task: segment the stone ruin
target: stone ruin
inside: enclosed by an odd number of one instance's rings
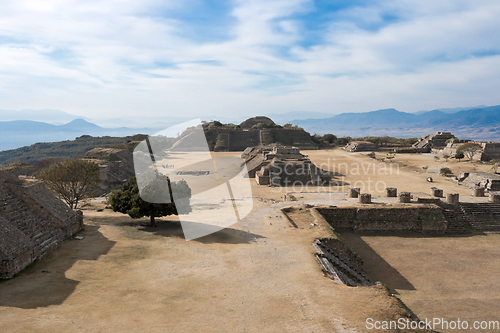
[[[474,156],[474,160],[485,161],[500,159],[500,142],[485,142],[469,140],[462,140],[454,139],[448,143],[447,146],[442,149],[441,153],[451,156],[455,156],[457,151],[463,144],[468,143],[477,143],[482,147],[481,151]]]
[[[350,141],[343,149],[350,152],[376,151],[378,148],[373,142],[363,141]]]
[[[80,230],[83,225],[83,216],[81,211],[73,211],[63,202],[52,194],[45,186],[43,182],[28,183],[24,184],[14,171],[10,169],[1,169],[0,174],[0,279],[7,279],[11,278],[36,260],[52,250],[64,240]]]
[[[478,188],[482,188],[489,192],[500,191],[500,175],[484,172],[460,172],[459,176],[456,178],[458,182],[462,182],[466,185],[473,189]]]
[[[270,118],[263,116],[258,116],[247,119],[238,125],[230,124],[222,124],[219,122],[212,122],[204,124],[204,132],[207,140],[208,146],[211,151],[242,151],[251,146],[263,146],[275,143],[278,143],[282,145],[299,147],[301,149],[318,149],[317,145],[306,131],[300,128],[286,128],[276,124]]]
[[[273,159],[277,158],[281,160],[294,160],[303,161],[307,160],[307,157],[301,153],[297,147],[288,147],[277,144],[271,144],[271,145],[256,147],[247,147],[244,151],[241,156],[245,161],[247,168],[248,174],[250,178],[255,178],[256,172],[262,169],[262,167],[268,165]]]
[[[418,140],[412,147],[418,151],[416,152],[428,153],[432,151],[432,149],[439,148],[443,148],[447,145],[446,143],[449,139],[453,139],[456,137],[449,132],[438,132],[435,134],[430,134],[423,137]]]
[[[123,184],[127,182],[129,178],[135,175],[134,170],[133,153],[127,150],[112,148],[94,148],[86,153],[84,159],[92,161],[100,165],[100,178],[101,182],[99,185],[101,190],[99,194],[102,195],[106,194],[116,189],[120,189]]]
[[[331,179],[329,172],[320,169],[313,163],[305,155],[301,154],[298,148],[273,144],[265,147],[249,147],[243,152],[242,156],[245,160],[249,177],[256,178],[257,183],[260,185],[290,186],[294,184],[306,185],[323,185],[329,183]]]

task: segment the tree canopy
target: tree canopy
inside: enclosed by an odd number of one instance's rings
[[[92,161],[88,161],[75,158],[58,163],[54,163],[48,168],[40,172],[36,177],[45,181],[47,187],[66,202],[72,209],[76,209],[80,201],[86,197],[90,196],[98,189],[98,185],[100,181],[99,172],[100,166]]]
[[[457,154],[461,153],[471,161],[475,155],[481,151],[482,151],[482,147],[479,143],[470,142],[464,144],[458,148],[456,152]]]
[[[188,214],[191,210],[190,202],[191,194],[191,190],[186,181],[171,182],[167,176],[160,174],[156,174],[156,180],[149,183],[140,193],[136,177],[131,177],[126,184],[124,184],[120,190],[113,191],[108,198],[108,202],[114,211],[126,214],[133,218],[150,217],[150,226],[155,227],[156,225],[155,218],[169,215]],[[155,198],[159,201],[171,203],[154,203],[143,200],[142,197],[147,198]]]

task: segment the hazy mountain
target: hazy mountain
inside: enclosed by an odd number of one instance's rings
[[[412,114],[418,115],[429,112],[435,111],[439,111],[443,113],[450,114],[465,110],[475,109],[478,108],[484,108],[488,106],[482,105],[478,105],[480,106],[466,107],[447,108],[443,108],[430,111],[421,111],[415,112]]]
[[[54,125],[43,122],[24,120],[20,120],[0,122],[0,151],[26,146],[39,142],[53,142],[67,140],[71,140],[82,135],[103,136],[113,136],[120,137],[137,134],[151,134],[155,133],[160,129],[144,128],[129,128],[125,127],[115,128],[107,128],[101,127],[82,119],[75,119],[66,124],[60,125]]]
[[[0,110],[0,121],[7,121],[24,120],[44,122],[52,124],[63,124],[82,117],[70,114],[61,110],[47,109],[34,110],[30,109],[24,109],[19,111],[15,110]]]
[[[452,114],[437,110],[429,111],[419,114],[402,112],[394,109],[387,109],[361,113],[345,113],[324,119],[316,119],[296,120],[292,122],[302,127],[307,131],[320,134],[333,133],[337,135],[357,137],[369,135],[387,135],[405,137],[420,136],[438,131],[454,131],[461,134],[463,138],[473,138],[485,140],[500,140],[500,132],[496,130],[500,127],[500,106],[492,106],[490,107],[481,107],[458,111]]]

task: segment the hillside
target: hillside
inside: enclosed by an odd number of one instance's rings
[[[122,137],[93,137],[88,135],[84,135],[73,140],[45,143],[38,143],[16,149],[4,151],[0,151],[0,165],[7,166],[13,163],[21,162],[22,163],[31,163],[38,161],[49,159],[57,159],[62,160],[74,157],[82,157],[90,150],[96,148],[116,147],[133,149],[135,143],[143,140],[146,136],[138,133],[138,135]]]

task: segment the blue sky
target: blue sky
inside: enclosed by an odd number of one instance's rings
[[[500,5],[499,1],[421,0],[353,1],[259,0],[250,1],[156,0],[131,1],[5,0],[0,10],[0,109],[51,108],[93,118],[129,116],[177,116],[192,117],[208,115],[226,117],[295,111],[314,111],[334,114],[392,108],[410,112],[437,108],[500,104]]]

